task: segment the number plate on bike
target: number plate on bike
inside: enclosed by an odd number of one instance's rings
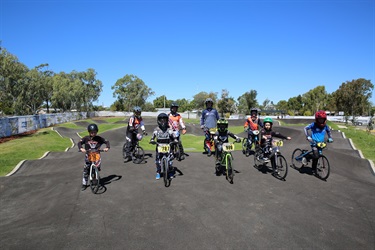
[[[162,144],[158,145],[158,152],[161,153],[168,153],[170,149],[170,145],[168,144]]]
[[[88,155],[88,160],[91,162],[96,162],[100,160],[100,153],[96,152],[89,152]]]
[[[325,148],[326,147],[326,143],[324,142],[318,142],[317,145],[317,147],[321,148]]]
[[[283,141],[281,140],[274,140],[272,143],[274,147],[282,147],[283,145]]]
[[[235,148],[233,143],[223,143],[223,151],[228,152],[234,151],[234,147]]]
[[[217,128],[210,128],[209,130],[210,134],[215,134],[217,130]]]

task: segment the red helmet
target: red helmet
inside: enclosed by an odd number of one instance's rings
[[[315,123],[320,127],[324,127],[326,124],[327,116],[325,111],[321,110],[320,110],[315,113]]]

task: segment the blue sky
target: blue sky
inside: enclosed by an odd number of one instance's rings
[[[101,0],[97,1],[65,0],[40,0],[36,1],[0,0],[0,39],[4,47],[30,68],[46,62],[54,72],[84,71],[93,67],[104,86],[98,104],[111,105],[115,100],[111,86],[126,74],[134,74],[143,80],[155,93],[148,101],[165,94],[169,100],[184,99],[192,100],[194,95],[200,92],[218,92],[219,97],[223,89],[227,89],[231,97],[237,98],[246,92],[255,89],[258,93],[257,99],[260,104],[267,98],[275,103],[297,96],[323,84],[329,94],[335,91],[344,82],[359,78],[369,79],[375,85],[375,2],[371,0],[299,0],[281,1],[241,0],[203,1],[197,0],[151,1]],[[375,95],[370,99],[375,104]]]

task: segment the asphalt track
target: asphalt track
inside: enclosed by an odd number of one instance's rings
[[[308,167],[300,171],[290,168],[286,181],[277,180],[266,168],[260,171],[253,167],[253,158],[244,156],[239,150],[234,153],[236,174],[232,185],[224,177],[214,175],[214,159],[202,153],[191,153],[181,162],[176,161],[175,165],[182,173],[173,180],[169,188],[164,187],[162,180],[155,180],[154,152],[150,151],[144,164],[123,163],[121,151],[126,129],[117,129],[100,134],[111,141],[111,151],[102,154],[103,168],[101,172],[103,188],[95,196],[89,189],[80,191],[83,160],[83,155],[77,152],[76,146],[66,152],[48,154],[44,159],[28,161],[12,176],[0,178],[0,249],[7,249],[375,249],[375,177],[372,173],[369,162],[363,158],[338,131],[333,131],[334,141],[325,152],[331,164],[331,174],[326,182],[314,177]],[[292,141],[285,141],[282,151],[289,164],[293,148],[307,146],[301,127],[274,127],[274,129],[292,137]],[[77,142],[78,138],[74,130],[60,128],[59,132]],[[189,124],[187,133],[195,133],[198,141],[203,139],[200,129]],[[230,125],[242,125],[242,121],[230,121]],[[147,131],[151,132],[155,125],[146,124]]]

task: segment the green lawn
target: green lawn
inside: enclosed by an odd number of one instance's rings
[[[36,134],[24,136],[19,139],[0,144],[0,176],[4,176],[13,170],[13,169],[20,161],[37,159],[43,156],[45,152],[62,152],[71,146],[71,142],[69,138],[63,138],[50,128],[40,129]],[[347,129],[341,129],[345,134],[347,138],[351,138],[357,149],[360,149],[365,157],[375,162],[375,135],[369,135],[364,131],[352,126],[347,126]],[[190,134],[180,135],[186,152],[202,152],[203,148],[203,142],[204,136],[197,136]],[[124,127],[126,123],[117,123],[120,121],[125,121],[123,117],[115,118],[101,118],[108,122],[98,124],[100,133],[117,128]],[[78,126],[74,123],[69,122],[57,126],[59,126],[73,129],[82,130],[79,134],[83,136],[87,135],[86,127]],[[146,150],[155,150],[155,146],[148,143],[152,135],[147,135],[139,144]],[[232,126],[229,130],[237,135],[243,131],[243,126]],[[199,119],[185,119],[185,123],[199,124]],[[335,123],[328,123],[335,130],[339,129]],[[237,150],[241,149],[241,144],[235,144]],[[89,119],[84,121],[92,122],[96,120]],[[307,125],[305,124],[298,124],[301,126]]]

